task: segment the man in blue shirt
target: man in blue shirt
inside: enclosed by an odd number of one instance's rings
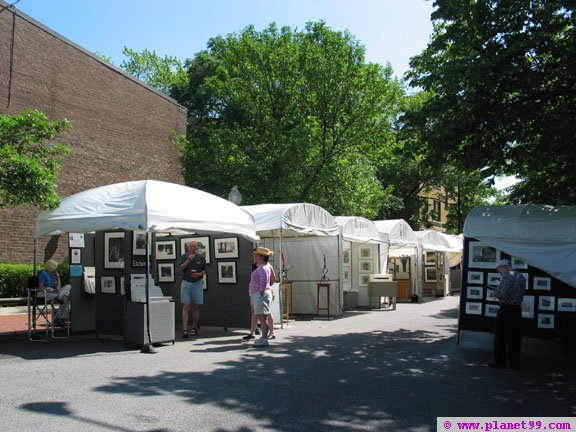
[[[182,338],[188,338],[188,319],[191,304],[193,314],[191,334],[198,335],[198,326],[200,315],[200,307],[203,303],[203,288],[202,279],[206,273],[206,261],[204,257],[197,252],[197,242],[193,240],[188,243],[188,253],[181,256],[179,260],[179,266],[180,270],[183,274],[183,278],[181,288],[182,316]]]

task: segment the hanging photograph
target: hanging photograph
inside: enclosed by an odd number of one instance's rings
[[[537,290],[541,290],[550,291],[551,289],[551,278],[549,277],[534,277],[533,280],[533,289]]]
[[[368,274],[360,274],[359,277],[359,286],[367,286],[369,282],[370,278],[370,275]]]
[[[534,316],[534,296],[531,296],[525,295],[522,302],[521,309],[522,317],[532,319]]]
[[[218,262],[218,282],[224,284],[229,283],[233,284],[237,283],[236,272],[236,262],[226,262],[220,261],[222,262]]]
[[[359,251],[359,259],[371,259],[372,257],[372,248],[368,247],[361,247]]]
[[[359,263],[359,272],[362,273],[373,273],[373,264],[371,260],[360,260]]]
[[[113,276],[102,276],[101,279],[101,293],[106,294],[116,294],[115,277]]]
[[[104,234],[104,268],[113,269],[123,269],[124,267],[125,254],[124,247],[124,232],[108,232]]]
[[[234,237],[231,238],[218,238],[214,239],[214,250],[216,259],[229,258],[239,258],[238,245],[238,239]]]
[[[501,276],[499,273],[488,273],[487,276],[487,286],[492,288],[497,289],[500,284]]]
[[[350,250],[344,250],[343,253],[343,264],[350,264]]]
[[[469,315],[482,315],[482,303],[480,302],[466,302],[465,313]]]
[[[498,300],[495,296],[497,289],[496,287],[492,287],[488,286],[486,289],[486,301],[498,301]]]
[[[350,280],[350,272],[351,270],[348,266],[347,268],[343,268],[343,278],[344,282],[349,282]]]
[[[468,283],[477,284],[483,284],[484,280],[484,272],[470,271],[467,274],[467,281]]]
[[[436,264],[436,254],[437,253],[428,251],[426,252],[425,253],[425,265],[428,266],[435,266]]]
[[[540,328],[553,329],[554,327],[554,315],[552,314],[538,314],[538,322],[537,327]]]
[[[167,241],[156,241],[156,252],[155,256],[157,260],[174,260],[176,257],[176,242],[173,240],[169,240]]]
[[[527,263],[523,260],[521,258],[515,257],[511,257],[511,264],[512,268],[517,269],[527,269],[528,267]]]
[[[477,299],[479,300],[483,299],[483,287],[477,286],[468,286],[467,289],[467,299]]]
[[[141,230],[142,231],[133,231],[133,240],[132,255],[142,256],[146,256],[146,237],[147,235],[145,231]]]
[[[125,295],[125,277],[123,276],[121,277],[120,278],[120,295]]]
[[[497,315],[497,313],[500,307],[498,304],[486,304],[485,312],[485,316],[490,317],[496,317]]]
[[[425,282],[437,282],[437,269],[434,267],[425,267]]]
[[[538,309],[541,310],[550,311],[554,311],[555,309],[555,297],[551,296],[539,296],[538,303]]]
[[[73,264],[80,264],[81,262],[81,249],[71,249],[70,263]]]
[[[174,282],[175,280],[174,269],[174,264],[172,263],[159,263],[158,266],[158,281],[161,282]]]
[[[182,255],[188,253],[188,248],[187,246],[189,242],[193,240],[197,242],[197,253],[201,255],[205,258],[207,264],[211,263],[210,262],[210,254],[209,237],[188,237],[180,239],[180,254]]]
[[[499,252],[496,248],[489,246],[477,241],[469,241],[469,257],[468,268],[487,268],[494,269],[499,258]]]
[[[576,299],[574,298],[559,298],[557,299],[558,305],[557,310],[561,312],[576,312]]]

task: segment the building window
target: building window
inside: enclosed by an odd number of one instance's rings
[[[439,222],[441,221],[441,201],[437,200],[434,200],[434,204],[433,219],[434,221]]]

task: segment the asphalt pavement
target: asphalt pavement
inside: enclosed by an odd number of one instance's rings
[[[201,328],[200,336],[157,346],[154,353],[143,353],[116,338],[90,335],[76,335],[68,339],[37,342],[27,341],[23,334],[0,338],[0,379],[2,394],[0,413],[3,431],[211,431],[215,432],[290,431],[436,431],[436,417],[569,417],[576,416],[576,353],[559,341],[524,339],[522,368],[518,370],[491,369],[485,365],[491,361],[492,334],[462,331],[457,344],[458,297],[447,297],[418,304],[398,304],[397,310],[347,311],[341,318],[291,321],[282,329],[276,329],[277,338],[266,348],[256,348],[241,339],[247,329]]]

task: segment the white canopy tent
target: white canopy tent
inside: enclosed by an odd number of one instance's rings
[[[440,236],[444,238],[447,242],[450,249],[447,254],[450,267],[455,267],[459,265],[462,259],[463,251],[463,235],[455,235],[443,233],[439,233]]]
[[[512,256],[520,258],[525,262],[544,271],[571,286],[576,288],[576,207],[570,206],[556,206],[532,204],[512,206],[477,206],[471,211],[466,219],[464,227],[464,236],[478,240],[487,245],[501,250]]]
[[[261,237],[261,244],[274,250],[275,256],[271,261],[276,269],[280,269],[292,283],[291,304],[291,312],[297,314],[316,314],[317,300],[316,283],[324,276],[322,264],[326,263],[326,276],[336,289],[336,295],[331,294],[330,305],[331,315],[340,314],[343,300],[343,296],[340,280],[341,249],[338,241],[340,230],[333,216],[321,207],[307,203],[297,203],[293,204],[265,204],[240,207],[254,217],[257,234]],[[319,300],[325,305],[325,296]]]

